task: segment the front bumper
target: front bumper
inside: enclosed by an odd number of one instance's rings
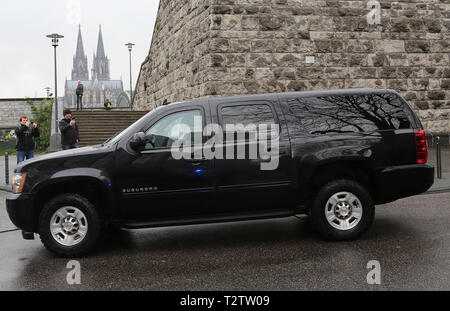
[[[33,208],[33,195],[29,194],[9,194],[6,199],[6,204],[7,212],[11,220],[15,226],[24,231],[29,232],[36,232],[36,226],[37,222],[35,218],[35,214]]]
[[[398,199],[426,192],[434,184],[434,168],[427,164],[417,164],[413,165],[409,165],[389,167],[384,169],[375,175],[376,190],[376,204],[382,204],[394,201]]]

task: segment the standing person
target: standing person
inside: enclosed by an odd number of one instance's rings
[[[59,123],[59,128],[62,134],[61,139],[62,150],[72,149],[76,148],[76,145],[79,141],[79,137],[78,130],[75,119],[72,119],[71,111],[68,109],[63,110],[64,117]]]
[[[40,134],[37,123],[32,123],[29,121],[27,116],[21,116],[18,127],[16,127],[15,132],[17,139],[16,149],[17,151],[17,164],[18,164],[26,159],[30,159],[34,157],[35,141],[34,143],[33,137],[40,137]]]
[[[76,89],[77,101],[77,110],[82,110],[82,96],[83,98],[84,87],[80,80],[78,80],[78,85]]]

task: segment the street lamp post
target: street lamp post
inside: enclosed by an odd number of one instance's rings
[[[124,44],[128,47],[129,52],[130,66],[130,100],[131,100],[130,105],[131,111],[133,108],[133,100],[132,83],[132,68],[131,53],[132,49],[135,44],[131,43],[126,43],[128,44]]]
[[[51,97],[50,96],[51,87],[50,89],[50,87],[47,87],[43,89],[46,90],[47,98]]]
[[[57,85],[57,66],[56,49],[58,45],[59,41],[59,39],[64,38],[64,36],[55,33],[45,36],[52,39],[52,45],[54,48],[54,54],[55,84],[55,133],[58,133],[58,104]]]

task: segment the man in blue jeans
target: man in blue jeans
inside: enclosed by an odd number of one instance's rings
[[[82,110],[83,106],[82,101],[84,91],[84,87],[80,80],[78,80],[78,85],[76,89],[77,103],[77,110]]]
[[[37,123],[31,123],[26,116],[21,116],[18,127],[16,127],[15,132],[17,139],[16,149],[17,151],[17,164],[18,164],[26,159],[30,159],[34,157],[35,141],[34,143],[33,137],[40,137],[40,134]]]

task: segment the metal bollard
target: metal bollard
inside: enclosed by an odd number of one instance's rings
[[[7,151],[5,154],[5,181],[6,185],[9,185],[9,155]]]
[[[442,168],[441,155],[441,151],[440,136],[437,136],[436,139],[436,152],[437,170],[437,177],[438,179],[442,179]]]

